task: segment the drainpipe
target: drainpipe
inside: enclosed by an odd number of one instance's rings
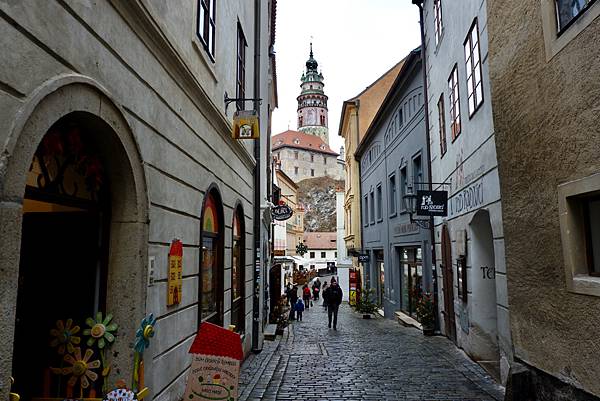
[[[432,184],[430,136],[429,111],[429,103],[427,82],[426,53],[426,49],[424,27],[424,13],[423,6],[424,0],[412,0],[412,3],[416,5],[419,9],[421,44],[421,55],[423,82],[424,100],[425,98],[424,106],[425,120],[426,130],[425,128],[427,147],[428,145],[427,159],[427,163],[429,190],[432,190]],[[436,258],[435,245],[434,219],[432,215],[429,220],[430,224],[431,252],[433,275],[434,275],[433,280],[434,287],[433,289],[436,314],[435,325],[436,330],[439,330],[439,312],[438,295]]]
[[[261,181],[260,177],[262,137],[254,142],[254,156],[256,164],[254,170],[254,240],[254,256],[253,285],[254,290],[253,297],[252,352],[259,352],[263,349],[259,348],[260,318],[261,272],[263,269],[261,262],[261,232],[260,227],[261,223]],[[254,0],[254,7],[254,99],[260,98],[260,36],[261,24],[261,0]],[[254,107],[258,114],[259,122],[260,120],[260,102],[255,100]]]

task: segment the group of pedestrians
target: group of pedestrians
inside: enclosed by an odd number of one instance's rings
[[[312,292],[307,283],[302,288],[302,298],[298,296],[298,286],[287,285],[285,292],[290,308],[290,320],[297,320],[302,322],[303,312],[313,306],[313,300],[318,303],[322,289],[322,295],[323,301],[322,306],[325,307],[328,313],[328,327],[331,328],[333,322],[333,329],[337,331],[337,319],[339,307],[342,301],[343,293],[334,276],[329,285],[326,280],[322,285],[318,277],[314,282],[312,286]]]

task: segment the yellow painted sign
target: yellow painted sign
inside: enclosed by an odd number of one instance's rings
[[[182,262],[183,250],[181,240],[173,240],[170,248],[168,260],[169,267],[168,270],[168,283],[167,306],[178,304],[181,302],[182,294]]]
[[[243,110],[235,112],[233,122],[233,128],[232,137],[235,139],[258,139],[260,135],[258,116],[257,112],[254,110]]]

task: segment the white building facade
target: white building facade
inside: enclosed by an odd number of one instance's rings
[[[48,345],[48,333],[61,321],[80,326],[82,355],[86,353],[86,318],[100,314],[119,327],[106,358],[110,374],[97,380],[78,397],[100,397],[103,381],[112,386],[120,378],[129,383],[135,369],[133,345],[142,319],[153,314],[155,334],[144,354],[144,384],[150,389],[146,399],[173,401],[182,399],[191,361],[190,347],[201,323],[207,321],[226,327],[233,324],[241,336],[244,353],[260,348],[265,317],[264,302],[269,254],[270,214],[267,206],[270,116],[276,102],[274,53],[269,51],[274,44],[275,1],[213,2],[209,1],[170,2],[147,0],[109,1],[66,1],[0,2],[0,31],[3,59],[0,65],[0,268],[0,399],[8,399],[11,375],[16,380],[13,389],[25,400],[42,397],[48,387],[65,399],[68,379],[46,374],[48,366],[59,366],[62,356]],[[237,104],[225,104],[224,96],[262,99],[262,103],[249,101],[238,106],[260,114],[261,141],[232,139],[232,117]],[[168,301],[177,272],[170,272],[169,252],[176,239],[182,248],[180,291]]]
[[[435,219],[435,237],[439,310],[442,331],[498,379],[505,383],[512,358],[505,264],[502,213],[487,59],[486,1],[480,0],[465,3],[447,0],[427,0],[423,3],[427,74],[432,182],[446,185],[433,184],[433,189],[448,190],[448,217]]]

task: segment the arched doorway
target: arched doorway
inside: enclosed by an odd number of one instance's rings
[[[442,226],[442,240],[441,244],[442,252],[442,264],[441,269],[443,276],[444,317],[445,331],[446,335],[454,342],[456,343],[456,329],[454,307],[454,289],[453,270],[451,246],[451,242],[447,225]]]
[[[41,396],[79,396],[77,388],[87,390],[83,395],[88,396],[90,391],[100,394],[104,376],[93,371],[88,376],[66,375],[54,370],[65,366],[65,358],[74,357],[77,348],[94,352],[93,359],[98,359],[100,350],[82,343],[86,319],[100,314],[106,317],[108,229],[110,218],[110,186],[105,171],[105,165],[94,141],[98,139],[87,130],[93,129],[87,123],[89,116],[79,113],[71,113],[57,121],[46,134],[36,150],[28,173],[23,206],[23,218],[13,361],[13,375],[19,379],[15,388],[25,400]],[[46,336],[49,331],[51,338],[49,348]]]
[[[245,226],[243,210],[239,203],[235,209],[233,217],[232,228],[232,254],[231,287],[231,324],[235,326],[235,331],[242,334],[245,330],[245,245]]]
[[[470,223],[472,245],[470,258],[472,274],[471,273],[472,302],[470,310],[470,326],[475,327],[479,337],[479,344],[476,349],[477,359],[484,361],[499,361],[499,354],[497,338],[497,313],[495,271],[495,260],[493,236],[489,212],[485,210],[479,210],[474,216]]]
[[[0,389],[9,390],[8,377],[15,376],[14,388],[25,401],[35,397],[68,397],[67,387],[76,375],[71,362],[87,358],[89,362],[100,359],[97,344],[87,346],[88,335],[84,334],[86,318],[94,316],[94,312],[110,313],[120,328],[104,366],[111,365],[108,381],[130,376],[132,367],[129,344],[134,341],[136,328],[145,312],[145,269],[148,234],[147,196],[142,164],[133,135],[120,111],[94,82],[84,77],[65,76],[47,83],[34,94],[15,117],[15,123],[0,153],[8,156],[0,175],[0,295],[0,310],[3,320],[0,330],[0,337],[8,341],[0,341]],[[89,396],[102,384],[101,370],[90,363],[90,375],[76,377],[72,388],[74,397]],[[80,339],[68,345],[62,335],[68,329]],[[68,368],[66,373],[51,369],[60,367]],[[81,326],[76,334],[74,326]]]
[[[223,211],[221,197],[216,185],[212,185],[206,193],[203,205],[202,215],[201,238],[200,237],[201,249],[200,286],[200,306],[199,310],[200,314],[199,322],[206,321],[222,326],[223,324],[223,305],[224,239]]]

